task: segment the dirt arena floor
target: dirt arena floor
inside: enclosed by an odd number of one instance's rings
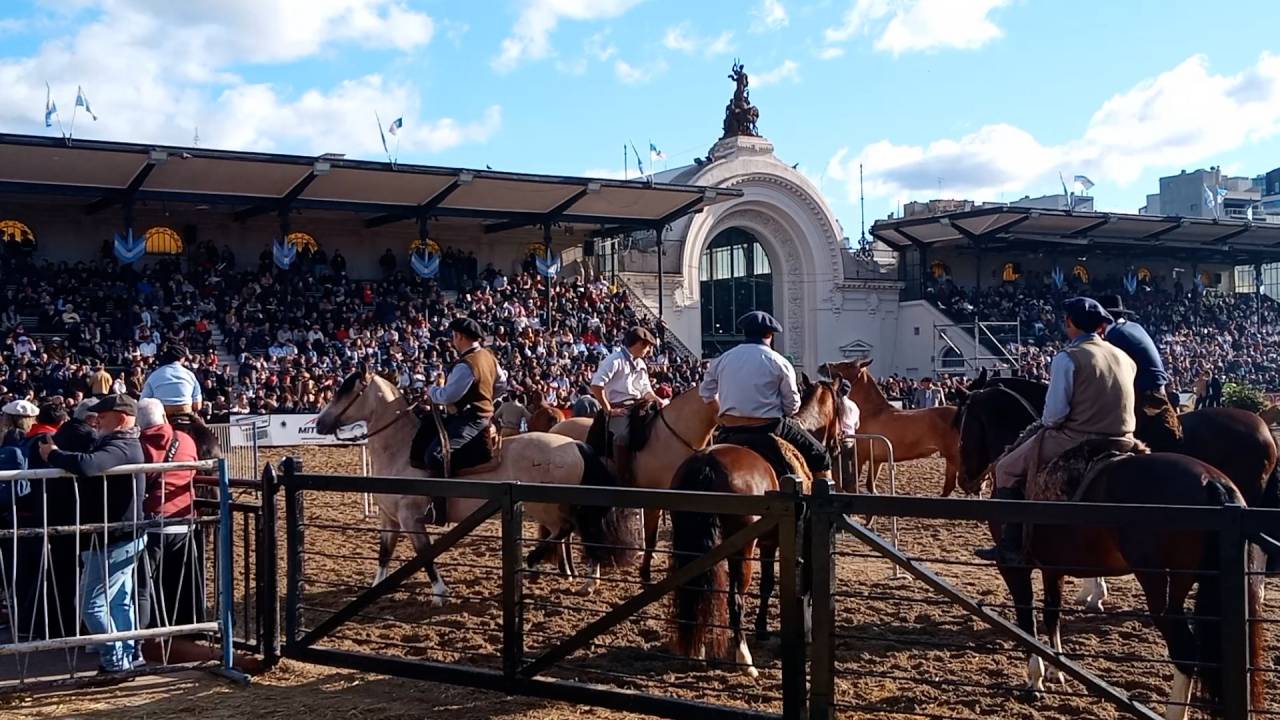
[[[905,575],[895,577],[891,565],[845,535],[837,559],[837,669],[840,718],[1114,718],[1123,716],[1073,683],[1049,685],[1050,695],[1033,707],[1016,697],[1025,677],[1026,659],[1005,641]],[[330,718],[402,719],[432,717],[472,720],[487,718],[605,718],[617,720],[639,716],[321,667],[286,661],[244,689],[200,673],[138,681],[118,687],[0,700],[0,716],[18,718]],[[319,646],[500,668],[500,623],[497,526],[491,521],[442,557],[439,566],[453,594],[444,608],[430,608],[430,582],[421,574],[322,641]],[[666,604],[656,603],[549,672],[549,676],[742,707],[780,710],[780,675],[776,639],[749,642],[761,677],[753,681],[731,664],[711,666],[667,656]],[[1075,609],[1064,615],[1065,650],[1102,677],[1162,711],[1173,669],[1164,662],[1164,644],[1141,612],[1144,606],[1135,582],[1127,578],[1112,581],[1107,615]],[[376,568],[376,518],[365,516],[361,495],[311,494],[306,496],[305,627],[312,627],[367,586]],[[634,568],[608,574],[593,598],[574,597],[574,584],[546,565],[528,576],[525,588],[526,658],[531,658],[640,590]],[[1008,604],[1008,595],[993,568],[970,562],[972,548],[990,541],[985,528],[975,523],[901,520],[898,527],[901,547],[984,603]],[[899,465],[898,493],[936,495],[943,479],[940,459]],[[359,473],[359,454],[349,449],[309,448],[305,450],[308,472]],[[397,558],[406,560],[412,552],[407,540],[398,547]],[[657,556],[654,573],[662,574],[667,556]],[[1269,603],[1267,617],[1280,617],[1280,609]],[[881,519],[875,529],[888,534],[889,522]],[[772,603],[773,627],[777,627],[777,600]],[[752,618],[758,599],[747,601]]]

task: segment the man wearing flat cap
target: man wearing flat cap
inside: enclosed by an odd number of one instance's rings
[[[1105,330],[1105,340],[1120,349],[1135,362],[1137,369],[1135,384],[1136,397],[1137,433],[1155,451],[1175,451],[1182,440],[1182,431],[1177,411],[1166,392],[1166,387],[1170,381],[1155,343],[1143,326],[1133,320],[1134,313],[1126,308],[1121,297],[1113,294],[1100,296],[1098,300],[1104,309],[1115,318],[1115,322]]]
[[[613,456],[616,471],[620,479],[630,482],[631,466],[631,454],[629,449],[630,425],[630,408],[639,401],[657,399],[651,384],[645,360],[657,342],[650,330],[637,326],[627,330],[623,337],[623,347],[605,357],[600,363],[591,381],[590,391],[609,418],[609,429],[613,436]]]
[[[72,452],[58,448],[47,436],[38,444],[38,451],[48,465],[75,474],[80,524],[116,523],[125,525],[107,531],[105,548],[101,543],[101,531],[95,531],[96,542],[82,544],[81,557],[84,574],[82,581],[81,610],[83,622],[92,634],[133,631],[138,625],[134,599],[134,563],[146,544],[131,524],[143,521],[143,501],[146,497],[145,474],[102,475],[114,467],[144,463],[139,430],[136,426],[137,404],[129,395],[106,395],[91,408],[97,416],[101,433],[90,452]],[[99,648],[100,670],[107,672],[127,671],[134,666],[136,640],[107,642]]]
[[[1067,300],[1063,307],[1068,345],[1053,358],[1040,430],[996,463],[994,496],[998,499],[1022,500],[1027,476],[1078,444],[1091,438],[1132,437],[1136,422],[1134,385],[1137,369],[1133,359],[1101,338],[1101,333],[1115,320],[1098,302],[1090,298],[1078,297]],[[976,555],[983,560],[1014,564],[1022,560],[1023,533],[1021,524],[1006,523],[997,546],[976,551]]]
[[[783,331],[781,325],[769,313],[754,311],[743,315],[738,322],[746,340],[715,359],[708,368],[698,392],[706,403],[718,398],[720,413],[717,424],[740,432],[754,430],[771,433],[793,445],[804,458],[815,479],[830,479],[831,461],[825,447],[791,417],[800,409],[801,399],[797,385],[795,371],[790,362],[772,348],[773,336]]]
[[[484,431],[489,424],[494,413],[494,401],[505,389],[506,376],[492,352],[480,345],[484,333],[479,323],[469,317],[459,317],[450,322],[451,343],[459,353],[459,359],[451,367],[444,385],[428,388],[429,399],[434,403],[454,409],[444,422],[450,452],[455,452]],[[444,477],[444,452],[441,440],[430,423],[424,423],[425,430],[418,435],[430,434],[430,441],[426,448],[425,457],[420,456],[415,448],[413,461],[436,477]]]
[[[172,342],[164,348],[159,357],[159,366],[149,375],[144,384],[139,399],[156,398],[163,404],[167,416],[171,417],[192,412],[198,412],[202,407],[202,395],[199,382],[193,372],[184,365],[189,353],[184,346]]]

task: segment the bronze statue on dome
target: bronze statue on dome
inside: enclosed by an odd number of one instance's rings
[[[728,78],[734,81],[736,86],[732,100],[726,107],[722,139],[736,136],[759,137],[759,133],[756,125],[759,115],[758,109],[751,104],[749,93],[749,79],[743,64],[735,59],[731,73]]]

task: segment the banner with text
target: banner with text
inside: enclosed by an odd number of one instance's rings
[[[234,415],[230,417],[232,429],[232,447],[238,447],[252,445],[256,434],[258,447],[277,447],[303,445],[363,444],[363,441],[352,443],[339,441],[332,435],[320,435],[316,433],[316,421],[319,414],[272,414],[268,415]]]

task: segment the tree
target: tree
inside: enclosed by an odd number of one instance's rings
[[[1263,394],[1259,389],[1248,385],[1233,383],[1226,383],[1223,389],[1223,406],[1242,409],[1257,413],[1262,411],[1266,406]]]

